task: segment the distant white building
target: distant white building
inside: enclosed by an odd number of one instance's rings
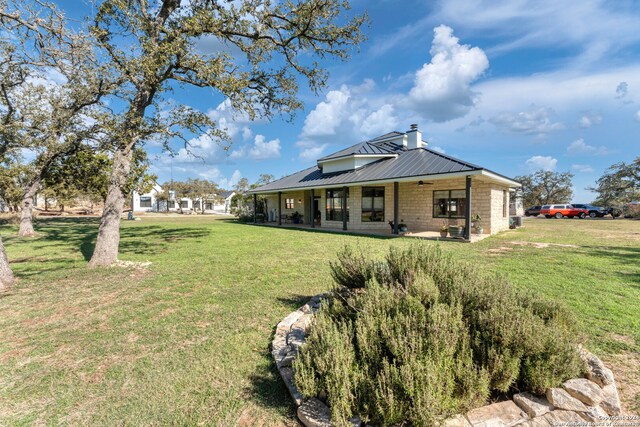
[[[162,193],[164,189],[157,183],[154,184],[150,191],[144,194],[140,194],[134,191],[132,196],[133,206],[133,212],[151,212],[166,211],[166,201],[159,201],[157,198],[158,194]]]
[[[231,201],[233,197],[236,193],[233,191],[227,191],[221,193],[220,203],[217,203],[212,206],[212,210],[216,213],[221,213],[228,214],[230,213]]]
[[[232,191],[223,192],[218,196],[213,194],[210,198],[200,199],[193,199],[185,197],[176,200],[176,196],[174,191],[168,190],[168,201],[157,199],[158,194],[162,193],[163,189],[159,184],[155,183],[152,189],[147,193],[143,194],[133,193],[133,212],[157,212],[196,211],[201,212],[201,204],[204,203],[204,212],[209,213],[226,214],[230,213],[231,198],[236,194]]]

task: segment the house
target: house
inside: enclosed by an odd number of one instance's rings
[[[132,204],[134,212],[155,212],[167,210],[167,201],[158,201],[157,196],[163,192],[162,188],[159,184],[154,182],[153,186],[147,193],[141,194],[134,191],[132,195]]]
[[[163,193],[163,188],[155,182],[152,188],[148,193],[140,194],[133,192],[132,199],[134,212],[158,212],[195,211],[201,211],[201,203],[204,203],[205,213],[229,213],[231,200],[235,193],[231,191],[222,192],[219,196],[215,194],[201,200],[199,197],[194,199],[186,197],[182,197],[177,201],[175,191],[171,190],[167,191],[168,200],[158,200],[158,195]]]
[[[220,192],[220,196],[212,206],[206,208],[212,210],[216,213],[221,213],[228,214],[230,213],[231,201],[233,197],[237,194],[233,191],[225,191],[221,193]]]
[[[391,132],[318,159],[317,165],[248,191],[254,195],[254,206],[257,206],[257,195],[265,200],[265,218],[281,224],[297,212],[306,226],[332,229],[398,232],[400,223],[405,224],[409,232],[438,231],[443,224],[465,226],[465,237],[469,238],[472,216],[481,215],[484,232],[493,234],[509,228],[510,189],[521,185],[512,179],[482,167],[449,156],[429,148],[416,124],[407,132]]]

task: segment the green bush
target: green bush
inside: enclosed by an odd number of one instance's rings
[[[391,249],[384,262],[370,259],[346,247],[331,266],[336,287],[319,312],[306,343],[294,364],[296,384],[305,397],[317,396],[329,402],[334,425],[346,425],[349,418],[357,414],[366,422],[384,425],[408,423],[415,425],[434,425],[450,416],[484,404],[490,396],[517,391],[541,392],[581,373],[583,366],[576,350],[577,335],[573,321],[566,310],[554,303],[515,289],[502,278],[485,274],[444,254],[438,247],[417,244],[405,250]]]

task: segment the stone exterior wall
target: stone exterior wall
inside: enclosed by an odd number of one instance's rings
[[[623,420],[621,406],[613,374],[599,358],[580,347],[579,352],[587,367],[586,378],[578,378],[565,381],[561,387],[547,389],[545,396],[536,396],[525,392],[514,395],[512,400],[506,400],[471,410],[465,414],[459,414],[443,422],[443,427],[537,427],[568,426],[616,426],[618,421]],[[274,338],[271,345],[271,352],[279,372],[289,391],[297,407],[297,414],[302,424],[308,427],[331,427],[331,412],[326,403],[316,398],[305,399],[294,384],[292,365],[312,325],[314,313],[318,310],[327,294],[322,294],[314,297],[306,304],[288,315],[277,325]],[[363,425],[358,416],[351,419],[352,425],[359,427]]]
[[[448,225],[465,225],[465,218],[454,219],[434,218],[433,192],[440,190],[465,190],[465,178],[437,180],[419,187],[418,182],[403,182],[399,184],[399,220],[407,225],[409,232],[430,231],[439,231],[444,220]],[[471,215],[478,213],[481,217],[485,234],[493,234],[509,228],[509,187],[481,180],[472,179]],[[368,187],[383,187],[385,191],[384,222],[363,222],[361,218],[362,196],[362,186],[349,186],[349,220],[347,226],[349,230],[391,231],[388,222],[394,220],[394,183],[367,186]],[[282,214],[291,214],[296,210],[305,215],[305,224],[308,224],[310,191],[306,191],[282,192]],[[330,221],[326,219],[326,188],[314,192],[315,196],[320,196],[321,227],[332,228],[342,228],[342,221]],[[277,195],[267,195],[269,210],[277,206]],[[285,198],[294,198],[296,209],[285,209]],[[506,201],[506,211],[502,208]],[[297,202],[302,198],[302,204]]]

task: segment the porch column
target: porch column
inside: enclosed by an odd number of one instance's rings
[[[311,228],[315,228],[315,220],[314,201],[314,189],[311,189],[310,192],[310,210],[309,208],[310,214],[310,224]]]
[[[254,224],[257,223],[257,194],[254,193],[253,198],[253,220]]]
[[[394,207],[393,234],[399,234],[399,184],[398,182],[394,182]]]
[[[282,192],[278,192],[278,225],[280,226],[282,225],[281,216],[281,206]]]
[[[342,208],[343,230],[346,231],[347,229],[347,186],[343,187],[342,202]]]
[[[466,196],[465,208],[466,212],[465,217],[465,230],[464,235],[465,239],[470,240],[471,214],[471,199],[472,195],[471,186],[471,176],[466,176],[466,191],[465,198]]]

